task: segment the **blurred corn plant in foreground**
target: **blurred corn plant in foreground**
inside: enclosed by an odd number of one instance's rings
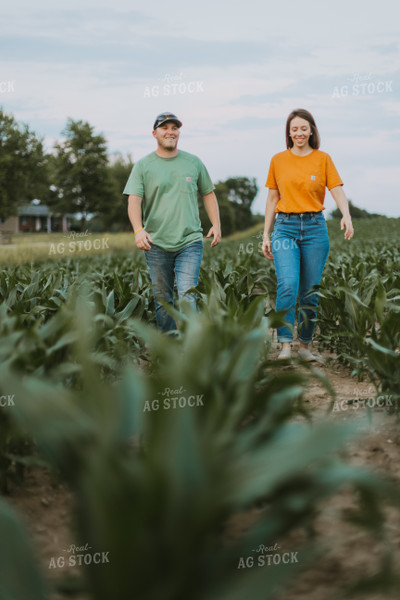
[[[74,340],[70,347],[71,359],[79,368],[79,385],[67,387],[33,373],[21,377],[16,364],[0,365],[1,382],[18,400],[10,413],[16,432],[34,439],[40,456],[74,494],[74,529],[72,536],[76,545],[107,553],[107,563],[80,567],[73,578],[59,577],[56,588],[71,595],[84,593],[94,600],[125,600],[132,597],[142,600],[230,600],[284,598],[284,588],[305,568],[319,559],[322,552],[313,539],[313,525],[322,502],[346,486],[352,486],[358,502],[352,517],[355,523],[373,534],[385,549],[384,507],[387,502],[399,503],[399,493],[392,485],[363,470],[345,465],[338,451],[355,433],[354,427],[322,423],[317,426],[291,416],[301,413],[306,376],[293,373],[282,376],[276,363],[268,360],[268,331],[273,322],[265,317],[261,299],[254,298],[244,310],[236,311],[235,318],[227,320],[229,310],[218,286],[211,286],[208,309],[197,315],[182,304],[182,312],[171,310],[179,322],[182,338],[168,338],[140,320],[130,319],[129,326],[151,356],[151,368],[145,373],[134,364],[126,367],[123,377],[115,385],[100,379],[96,351],[95,307],[91,301],[79,296],[71,325]],[[243,569],[240,562],[261,545],[270,548],[301,527],[310,534],[306,545],[290,549],[298,552],[299,562]],[[43,600],[49,598],[22,536],[18,535],[12,550],[24,552],[26,569],[30,570],[29,589],[18,589],[18,572],[7,577],[8,598]],[[257,518],[245,533],[228,540],[229,520],[244,512],[257,510]],[[388,587],[394,582],[388,547],[370,582],[382,579]],[[9,510],[0,507],[0,529],[7,532],[19,527]],[[0,558],[7,552],[8,539],[0,535]]]
[[[26,533],[8,503],[0,497],[0,599],[5,600],[42,600],[48,597],[49,590],[40,574],[38,566],[38,560],[31,545],[27,539]]]

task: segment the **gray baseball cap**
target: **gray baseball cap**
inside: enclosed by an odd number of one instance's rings
[[[169,112],[164,112],[157,116],[155,121],[154,123],[153,130],[154,130],[165,122],[170,121],[177,123],[178,127],[182,127],[182,123],[173,113]]]

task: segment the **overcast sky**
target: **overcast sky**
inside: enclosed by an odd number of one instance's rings
[[[284,126],[291,109],[303,106],[314,114],[322,139],[321,148],[331,155],[345,184],[345,193],[358,206],[390,216],[400,217],[400,5],[398,0],[336,0],[327,4],[319,0],[292,1],[246,0],[236,6],[233,1],[204,0],[196,3],[180,0],[134,3],[123,0],[72,0],[62,3],[38,0],[34,3],[17,0],[3,7],[0,47],[0,106],[43,136],[49,149],[60,136],[68,117],[86,120],[107,138],[110,152],[130,153],[135,161],[156,148],[151,132],[156,114],[171,110],[183,121],[180,148],[198,155],[206,165],[214,182],[233,176],[256,177],[260,190],[252,210],[264,213],[266,194],[265,182],[271,156],[285,148]],[[329,211],[335,206],[327,191],[326,204]]]

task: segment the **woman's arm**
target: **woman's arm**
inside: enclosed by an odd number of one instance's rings
[[[262,249],[263,253],[266,258],[271,260],[273,258],[271,245],[270,232],[274,220],[276,207],[280,197],[278,189],[273,189],[269,188],[268,193],[266,205],[264,230],[263,239]]]
[[[340,211],[342,215],[341,223],[340,223],[342,231],[345,227],[345,239],[350,239],[353,237],[354,233],[351,216],[349,210],[349,204],[344,192],[343,187],[340,185],[333,188],[331,188],[330,192]]]

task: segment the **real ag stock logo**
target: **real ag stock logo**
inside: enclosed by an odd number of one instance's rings
[[[257,554],[257,556],[250,555],[246,557],[240,557],[237,569],[254,568],[254,566],[261,567],[278,565],[283,564],[291,564],[298,563],[298,551],[283,552],[278,552],[280,546],[276,543],[271,546],[266,546],[262,543],[256,550],[255,548],[252,552]]]
[[[92,235],[87,230],[84,232],[71,232],[63,237],[73,240],[69,242],[50,243],[49,255],[56,254],[64,254],[85,251],[109,249],[108,243],[109,239],[108,237],[104,238],[97,238],[93,240],[89,239],[82,240],[76,238],[84,238]]]
[[[293,239],[275,240],[267,234],[262,232],[262,231],[250,237],[254,238],[253,237],[260,240],[254,244],[253,241],[245,242],[247,243],[240,242],[238,249],[238,255],[245,254],[251,255],[257,252],[262,254],[263,243],[264,239],[271,239],[271,247],[272,251],[287,250],[297,248],[297,242]]]
[[[391,394],[377,394],[375,389],[373,386],[369,386],[367,391],[363,394],[362,394],[357,386],[354,389],[353,397],[351,399],[335,400],[332,410],[334,412],[339,412],[363,409],[376,409],[393,408],[394,406],[393,398]]]
[[[160,86],[160,84],[150,86],[146,86],[144,92],[144,97],[174,96],[179,95],[200,93],[204,93],[204,83],[202,80],[184,81],[183,74],[182,72],[178,73],[166,74],[158,80],[162,82]]]
[[[393,80],[386,80],[374,78],[373,73],[362,74],[356,73],[347,79],[351,83],[335,87],[332,94],[332,98],[341,98],[351,96],[355,97],[362,96],[380,95],[383,94],[393,93]]]
[[[179,408],[185,408],[187,407],[192,408],[200,406],[204,406],[203,399],[204,395],[200,395],[188,394],[182,385],[179,389],[172,389],[168,387],[164,388],[162,391],[157,393],[158,397],[151,401],[145,401],[143,411],[144,412],[163,410],[175,410]]]
[[[69,556],[62,555],[58,557],[51,557],[48,569],[63,568],[67,566],[71,567],[95,564],[95,565],[104,564],[110,564],[109,556],[109,552],[91,552],[92,548],[87,543],[83,546],[70,545],[70,547],[62,552]]]

